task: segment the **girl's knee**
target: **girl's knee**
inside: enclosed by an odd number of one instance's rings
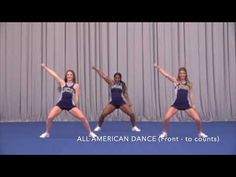
[[[201,120],[199,119],[195,119],[196,124],[197,123],[201,123]]]
[[[169,121],[171,118],[172,117],[166,116],[164,117],[164,121]]]
[[[133,112],[131,112],[127,114],[131,117],[135,117],[135,113]]]
[[[47,120],[49,121],[53,121],[54,117],[52,117],[48,116]]]
[[[81,117],[81,119],[80,117],[81,121],[85,122],[86,120],[87,122],[87,118],[85,117]]]
[[[106,116],[105,112],[104,114],[103,112],[100,116],[100,119],[104,119]]]

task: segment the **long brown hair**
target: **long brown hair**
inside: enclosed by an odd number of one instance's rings
[[[67,81],[67,76],[68,72],[71,72],[73,75],[73,83],[76,83],[76,78],[75,73],[72,69],[68,69],[65,74],[64,78],[65,84]],[[61,88],[60,83],[57,84],[59,85],[57,89],[59,92],[61,92]]]
[[[190,88],[192,85],[192,84],[188,77],[187,70],[185,67],[180,67],[178,71],[178,74],[177,81],[180,82],[180,76],[179,76],[181,71],[184,71],[186,74],[185,80],[186,82],[186,86],[187,84]]]
[[[75,73],[72,69],[68,69],[65,74],[64,79],[65,82],[67,82],[67,76],[68,72],[71,72],[73,75],[73,83],[76,83],[76,78]]]

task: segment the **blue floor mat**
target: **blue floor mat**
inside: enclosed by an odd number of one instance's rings
[[[144,155],[229,155],[236,154],[236,122],[211,122],[203,123],[205,133],[209,135],[209,138],[205,139],[198,139],[196,128],[194,122],[171,122],[169,129],[169,137],[160,142],[158,137],[162,129],[162,122],[138,122],[138,126],[143,130],[140,132],[132,132],[130,122],[122,121],[109,121],[105,122],[102,128],[102,131],[96,134],[100,137],[96,141],[87,136],[87,132],[80,121],[76,122],[54,122],[52,128],[51,137],[48,139],[40,139],[39,136],[44,130],[45,126],[44,122],[10,123],[0,123],[0,155],[6,155],[24,154],[29,155],[84,155]],[[90,124],[93,129],[96,126],[97,122],[91,122]]]

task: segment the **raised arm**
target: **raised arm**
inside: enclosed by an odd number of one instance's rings
[[[100,70],[95,67],[94,65],[92,68],[93,69],[99,74],[99,76],[103,79],[110,85],[114,82]]]
[[[52,77],[53,75],[53,78],[57,80],[60,84],[62,87],[65,83],[65,81],[57,75],[57,73],[53,71],[53,70],[49,68],[44,64],[44,63],[40,65],[43,67]]]
[[[174,83],[178,83],[175,77],[174,77],[169,74],[162,68],[158,65],[156,64],[154,64],[154,67],[158,69],[160,73],[164,76],[169,80]]]

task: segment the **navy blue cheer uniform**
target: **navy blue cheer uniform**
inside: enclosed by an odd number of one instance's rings
[[[123,90],[121,82],[120,84],[115,84],[111,86],[110,87],[110,104],[114,105],[117,109],[121,107],[122,105],[126,104],[125,99],[123,94]]]
[[[185,110],[191,108],[190,104],[189,103],[189,91],[190,87],[186,84],[179,84],[175,86],[175,94],[176,98],[172,106],[173,107],[179,110]]]
[[[68,86],[66,82],[65,84],[61,91],[61,95],[56,105],[59,107],[60,107],[60,109],[69,111],[70,110],[75,107],[76,107],[76,106],[73,100],[75,93],[74,84],[72,86]]]

